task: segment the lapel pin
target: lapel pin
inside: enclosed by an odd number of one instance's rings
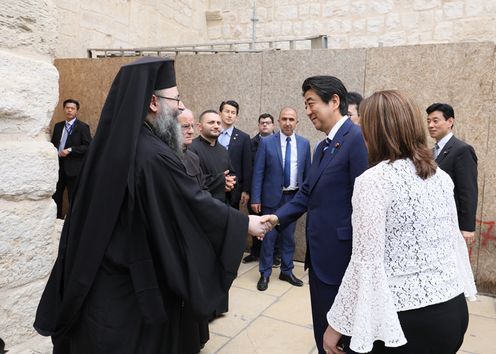
[[[336,149],[339,149],[340,145],[339,141],[338,143],[336,143],[331,151],[331,155],[332,154],[334,153]]]

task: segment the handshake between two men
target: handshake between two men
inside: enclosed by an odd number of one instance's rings
[[[261,216],[255,215],[249,215],[248,233],[253,236],[258,238],[259,240],[263,240],[265,234],[273,229],[278,223],[278,217],[272,214],[270,215],[265,215]]]

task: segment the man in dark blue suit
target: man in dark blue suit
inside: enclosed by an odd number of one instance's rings
[[[251,146],[252,166],[254,166],[256,153],[258,149],[260,142],[262,138],[274,134],[274,119],[272,115],[268,113],[262,113],[258,119],[258,125],[259,133],[254,136],[251,140]],[[250,248],[250,254],[243,258],[243,263],[249,263],[254,261],[258,261],[260,254],[261,246],[262,242],[257,238],[253,237],[252,240],[252,244]],[[253,214],[257,215],[258,213],[254,212],[254,211],[249,204],[248,210],[249,214]],[[280,256],[278,259],[276,256],[278,263],[274,262],[274,266],[280,265]],[[279,251],[277,248],[277,256],[279,256]]]
[[[328,136],[316,148],[313,160],[308,177],[299,191],[291,201],[276,211],[274,215],[264,217],[274,225],[278,225],[282,229],[293,222],[307,211],[306,237],[307,247],[305,267],[309,269],[309,278],[314,334],[319,353],[325,353],[322,345],[324,332],[327,326],[326,315],[333,302],[350,259],[352,250],[351,200],[355,178],[359,176],[368,166],[367,149],[360,129],[346,116],[348,107],[346,99],[347,91],[341,80],[331,76],[316,76],[305,79],[302,87],[307,115],[317,130],[324,132]]]
[[[252,172],[252,163],[250,141],[250,136],[246,133],[234,127],[236,121],[239,113],[239,107],[238,102],[231,100],[221,102],[219,112],[222,122],[222,131],[218,138],[218,143],[224,146],[228,151],[229,155],[236,179],[236,185],[234,189],[231,193],[230,203],[234,208],[239,209],[240,203],[247,206],[250,196],[250,192]]]
[[[255,159],[252,186],[251,207],[256,213],[271,214],[293,199],[308,174],[310,167],[310,145],[308,140],[294,133],[298,121],[296,111],[292,108],[287,107],[281,110],[278,121],[280,128],[280,132],[261,140]],[[294,267],[293,260],[295,245],[294,233],[296,225],[296,220],[280,231],[281,271],[279,279],[287,281],[294,286],[302,286],[303,282],[294,276],[292,271]],[[279,231],[273,230],[266,235],[262,244],[259,264],[260,278],[257,284],[257,290],[266,291],[272,270],[274,249]]]

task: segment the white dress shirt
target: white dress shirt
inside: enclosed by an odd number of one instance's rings
[[[220,136],[219,134],[218,142],[227,149],[228,149],[230,142],[234,126],[232,126],[227,129],[223,130],[222,129]]]
[[[335,124],[331,130],[328,135],[329,140],[333,140],[336,134],[341,127],[349,117],[346,115],[345,115]]]
[[[297,148],[296,137],[294,133],[290,136],[291,140],[290,144],[291,150],[291,156],[290,179],[290,183],[288,187],[282,189],[284,190],[293,190],[298,189],[297,178],[298,169],[297,160]],[[287,136],[281,132],[280,135],[281,148],[282,158],[282,165],[284,169],[285,163],[285,156],[287,141],[286,142]]]
[[[447,143],[450,140],[453,135],[453,133],[451,132],[437,142],[438,147],[435,158],[437,158],[439,154]]]

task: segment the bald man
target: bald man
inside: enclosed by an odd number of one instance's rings
[[[311,162],[309,141],[294,132],[298,123],[297,114],[293,108],[287,107],[281,110],[278,120],[280,131],[261,140],[255,159],[254,170],[252,182],[251,208],[257,213],[272,214],[280,207],[290,201],[302,185],[309,171]],[[293,259],[295,248],[295,239],[294,234],[296,222],[294,222],[280,231],[281,270],[279,279],[290,283],[295,286],[302,286],[303,282],[294,276],[293,271],[294,266]],[[262,246],[259,261],[260,278],[257,284],[257,289],[264,292],[267,288],[272,270],[274,248],[279,231],[274,229],[265,236]]]

